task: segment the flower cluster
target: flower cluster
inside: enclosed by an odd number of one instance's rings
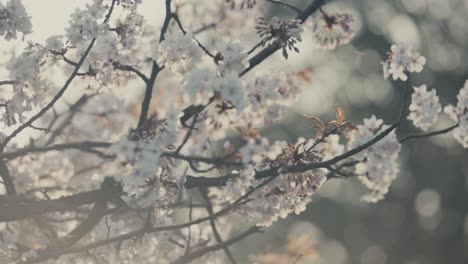
[[[193,39],[192,34],[188,33],[184,34],[179,32],[172,34],[166,34],[165,39],[159,46],[159,61],[163,63],[173,72],[177,72],[182,74],[188,72],[201,57],[201,50]]]
[[[426,85],[423,85],[419,87],[413,87],[414,91],[412,95],[412,99],[411,103],[409,107],[410,113],[408,117],[409,120],[412,120],[414,125],[424,131],[425,131],[435,123],[438,119],[438,115],[441,111],[441,106],[439,102],[439,98],[436,94],[435,88],[428,92]]]
[[[243,47],[237,42],[233,42],[226,44],[223,48],[220,53],[221,58],[218,62],[218,71],[221,73],[229,72],[233,72],[240,73],[246,66],[245,60],[247,56],[247,54],[243,52]]]
[[[300,20],[294,19],[282,20],[276,17],[274,17],[269,21],[262,17],[257,17],[257,24],[255,27],[257,33],[262,40],[261,41],[262,45],[268,44],[269,45],[275,45],[282,49],[283,56],[287,59],[288,55],[287,50],[294,50],[295,52],[299,52],[299,49],[295,45],[302,40],[300,35],[303,31],[302,25]]]
[[[330,14],[323,12],[320,15],[316,16],[312,22],[312,29],[313,35],[315,42],[318,47],[331,50],[348,43],[355,37],[356,31],[352,27],[353,18],[350,14],[346,13],[338,13]]]
[[[392,132],[374,145],[354,156],[358,162],[355,166],[355,172],[360,180],[371,192],[362,197],[362,200],[369,202],[376,202],[384,198],[384,196],[388,191],[392,181],[396,178],[399,171],[398,161],[398,157],[401,147],[396,135],[394,132]],[[366,143],[384,130],[389,127],[383,124],[382,120],[374,116],[364,120],[364,124],[358,126],[361,133],[353,132],[351,139],[348,144],[348,149],[352,149]]]
[[[100,24],[99,20],[103,17],[106,10],[105,6],[99,1],[95,0],[92,4],[86,4],[86,9],[76,9],[74,13],[71,16],[69,23],[69,27],[65,29],[66,31],[65,37],[66,36],[71,45],[75,45],[76,46],[92,39],[105,32],[107,25]]]
[[[8,63],[6,68],[10,71],[10,78],[14,80],[13,87],[13,94],[11,98],[7,99],[7,97],[0,99],[0,102],[6,104],[6,110],[0,118],[0,120],[8,126],[23,122],[25,118],[24,113],[32,110],[34,106],[41,105],[46,98],[49,91],[53,89],[52,84],[45,81],[41,75],[41,68],[46,56],[46,49],[41,45],[29,42],[23,53],[17,57],[12,57]]]
[[[246,105],[245,91],[244,86],[242,81],[234,71],[230,73],[225,75],[221,78],[215,80],[213,84],[213,89],[220,93],[222,99],[227,101],[233,105],[237,109],[243,109]]]
[[[137,14],[135,9],[132,9],[130,14],[129,14],[124,18],[117,22],[116,28],[111,30],[115,31],[120,38],[121,42],[124,47],[134,46],[137,41],[138,34],[143,26],[143,15]]]
[[[425,63],[426,63],[426,58],[421,55],[416,51],[412,49],[404,43],[396,44],[391,46],[391,52],[388,52],[388,57],[385,62],[381,62],[383,66],[383,70],[385,79],[386,79],[391,75],[394,81],[400,79],[405,82],[408,78],[407,73],[412,72],[421,72]]]
[[[248,140],[247,144],[242,147],[239,152],[242,158],[242,162],[245,164],[252,164],[257,166],[263,163],[265,159],[270,160],[275,160],[282,152],[282,146],[284,146],[284,142],[276,142],[271,146],[267,138],[261,138],[260,140],[250,139]]]
[[[210,188],[209,191],[210,197],[212,197],[214,201],[217,201],[217,203],[221,203],[221,200],[224,203],[232,203],[245,194],[252,185],[254,181],[255,173],[254,167],[250,165],[243,169],[239,172],[235,174],[227,181],[226,185],[221,188]]]
[[[302,172],[288,172],[287,169],[280,169],[280,175],[263,187],[257,192],[253,194],[254,200],[243,207],[239,213],[247,215],[249,220],[259,226],[269,226],[280,218],[284,218],[293,212],[298,214],[305,210],[307,204],[311,201],[311,197],[316,191],[326,180],[326,169],[319,168]],[[270,166],[274,167],[279,166],[284,167],[298,165],[306,165],[312,162],[318,161],[319,157],[314,153],[307,150],[314,141],[307,141],[303,139],[299,139],[297,143],[284,148],[282,152],[275,160],[270,162]],[[256,184],[262,182],[257,179]]]
[[[0,1],[0,36],[4,36],[7,41],[13,39],[17,39],[17,32],[21,32],[25,34],[31,33],[32,29],[31,19],[28,15],[23,5],[22,4],[21,0],[11,0],[4,6]]]
[[[467,80],[457,96],[458,101],[456,106],[450,105],[446,106],[444,110],[450,117],[453,120],[458,123],[458,127],[454,129],[453,133],[454,137],[464,148],[468,148],[468,80]]]

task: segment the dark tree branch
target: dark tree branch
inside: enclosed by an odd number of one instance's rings
[[[215,58],[215,55],[214,55],[203,45],[201,43],[196,37],[192,35],[192,38],[196,41],[198,46],[204,51],[206,55],[210,56],[211,58]],[[176,22],[179,28],[185,36],[186,32],[187,33],[182,24],[179,17],[176,13],[172,13],[172,16],[173,18]]]
[[[71,124],[74,117],[79,110],[92,96],[86,95],[82,95],[74,104],[70,105],[69,109],[67,112],[71,112],[70,113],[64,121],[56,128],[52,130],[53,125],[58,119],[59,115],[56,114],[55,114],[54,118],[50,124],[49,125],[49,129],[52,129],[51,133],[45,144],[46,146],[52,144],[55,140],[57,136],[61,134],[64,129],[69,125]],[[66,113],[66,112],[65,113],[59,114],[62,115]]]
[[[205,25],[200,28],[193,31],[193,35],[196,35],[201,33],[207,30],[214,28],[216,28],[217,24],[218,23],[212,23]]]
[[[80,206],[88,204],[96,203],[100,201],[115,201],[123,194],[121,186],[115,182],[112,178],[106,178],[102,184],[101,188],[96,190],[84,192],[51,200],[35,200],[25,199],[21,200],[17,199],[11,199],[3,200],[0,204],[0,222],[5,222],[14,221],[47,213],[54,212],[71,210]]]
[[[184,146],[188,141],[189,140],[192,133],[195,127],[195,124],[197,120],[198,114],[196,114],[193,118],[192,122],[184,138],[182,143],[180,145],[174,152],[176,154],[178,154]]]
[[[177,260],[172,263],[173,264],[183,264],[188,263],[196,259],[201,257],[206,254],[212,252],[228,247],[234,244],[255,233],[260,231],[260,227],[254,226],[244,232],[222,243],[218,243],[218,244],[212,246],[206,247],[197,251],[195,251],[187,255],[183,256]]]
[[[192,231],[191,230],[191,226],[188,227],[188,232],[186,244],[186,248],[184,256],[185,255],[186,255],[190,252],[191,248],[191,235]],[[192,198],[190,198],[189,216],[189,220],[187,221],[191,222],[192,220],[192,215],[193,207]]]
[[[12,80],[7,80],[3,81],[0,81],[0,86],[5,85],[12,85],[16,83],[16,81]]]
[[[159,41],[160,43],[165,40],[165,35],[168,29],[169,25],[169,23],[172,17],[171,4],[171,0],[165,0],[165,9],[166,13],[165,14],[165,18],[160,34],[160,39]]]
[[[265,0],[268,2],[285,7],[290,9],[298,13],[299,15],[302,11],[302,10],[294,6],[289,4],[282,1],[274,0]]]
[[[406,80],[404,89],[405,89],[404,93],[403,100],[400,111],[400,115],[398,120],[398,124],[396,128],[396,132],[398,139],[400,136],[400,132],[402,123],[405,116],[407,105],[408,98],[411,93],[410,86],[410,78],[409,73],[405,73],[408,75],[408,79]]]
[[[69,59],[66,57],[64,51],[63,53],[58,51],[53,50],[49,50],[51,54],[52,54],[56,56],[61,56],[64,61],[69,64],[76,67],[77,65],[78,67],[78,63]]]
[[[53,151],[59,151],[63,150],[72,149],[84,150],[86,151],[92,148],[106,148],[111,146],[111,143],[106,142],[94,141],[84,141],[82,142],[68,143],[39,147],[30,147],[19,150],[15,152],[10,152],[0,153],[0,158],[12,159],[32,153],[44,152]]]
[[[209,215],[213,215],[214,213],[211,201],[209,197],[208,196],[207,188],[205,187],[199,187],[200,194],[207,203],[207,211]],[[211,219],[209,220],[213,233],[213,234],[216,240],[219,245],[223,245],[223,241],[218,231],[216,224],[215,219]],[[237,262],[235,259],[228,246],[224,246],[223,249],[226,255],[232,264],[237,264]]]
[[[83,221],[69,233],[65,236],[55,241],[47,248],[43,250],[40,250],[39,255],[43,252],[47,255],[52,253],[49,252],[52,252],[73,246],[75,244],[83,237],[94,228],[105,215],[105,211],[107,202],[106,200],[101,200],[96,202],[93,208],[86,219]]]
[[[122,71],[126,71],[135,73],[141,79],[147,84],[149,83],[149,79],[140,71],[134,67],[130,65],[123,65],[118,62],[113,62],[112,64],[114,68]]]
[[[2,159],[0,157],[0,175],[3,181],[4,187],[5,185],[6,192],[8,196],[15,196],[16,194],[16,190],[8,168],[6,162]]]
[[[450,127],[436,131],[431,132],[423,134],[409,135],[401,139],[400,138],[400,143],[402,143],[409,140],[417,139],[426,138],[443,134],[447,133],[451,131],[459,126],[459,124],[457,124]]]
[[[156,78],[158,74],[163,68],[164,67],[159,67],[155,61],[153,61],[152,69],[150,78],[148,80],[145,91],[144,98],[142,102],[141,108],[141,112],[139,117],[139,121],[137,126],[137,130],[140,129],[144,129],[147,124],[149,107],[151,102],[153,90],[153,88]]]
[[[146,226],[146,225],[141,229],[111,238],[91,243],[86,245],[69,248],[58,251],[52,254],[50,253],[46,256],[37,257],[24,261],[23,264],[29,263],[28,264],[40,262],[48,259],[58,257],[62,255],[76,253],[91,250],[91,249],[130,239],[139,237],[145,234],[166,231],[176,230],[187,227],[207,221],[211,219],[215,219],[218,217],[230,212],[240,204],[241,204],[254,192],[260,188],[264,186],[273,180],[273,177],[265,180],[258,185],[251,189],[245,194],[232,203],[232,204],[209,216],[200,218],[186,223],[173,225],[156,227]],[[228,244],[228,241],[224,242]]]

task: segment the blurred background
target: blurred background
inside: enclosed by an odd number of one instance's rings
[[[400,155],[400,172],[385,199],[375,204],[359,202],[364,189],[356,179],[327,181],[304,213],[290,216],[272,227],[274,239],[257,236],[243,244],[268,244],[278,252],[289,236],[296,237],[308,232],[317,243],[319,256],[315,263],[340,264],[349,263],[372,264],[401,264],[468,263],[468,151],[455,141],[450,133],[442,136],[408,142],[403,145]],[[456,96],[468,77],[468,0],[355,0],[351,1],[332,1],[324,7],[326,11],[344,11],[353,13],[359,33],[351,43],[331,52],[313,48],[308,41],[307,30],[304,35],[300,54],[292,54],[288,66],[312,68],[311,84],[283,124],[274,129],[269,129],[275,138],[288,138],[292,141],[301,136],[310,136],[310,124],[301,115],[305,113],[317,115],[326,120],[334,119],[334,107],[339,106],[344,109],[348,119],[357,124],[374,114],[388,124],[397,119],[403,94],[403,83],[383,79],[381,65],[391,44],[404,42],[419,50],[427,60],[423,72],[411,76],[413,86],[425,84],[437,90],[442,106],[456,103]],[[443,112],[433,130],[447,127],[453,124]],[[410,120],[402,126],[402,134],[418,133]],[[275,6],[270,12],[283,15],[284,9]],[[288,1],[297,6],[303,6],[308,1]]]
[[[468,263],[468,151],[458,144],[450,134],[405,143],[400,154],[401,171],[385,199],[375,204],[369,204],[359,201],[365,191],[357,179],[331,180],[323,186],[302,215],[292,215],[269,228],[265,233],[253,236],[234,248],[242,263],[247,262],[252,255],[270,252],[280,252],[290,237],[296,238],[303,234],[308,234],[317,246],[318,256],[313,263],[340,264],[350,263],[371,264],[401,264]],[[456,95],[468,77],[468,0],[349,0],[345,1],[331,1],[324,9],[329,12],[340,11],[352,13],[355,19],[354,27],[359,32],[352,42],[333,51],[324,51],[313,46],[311,32],[304,32],[299,54],[292,53],[286,62],[278,52],[257,69],[282,68],[288,71],[310,70],[310,81],[296,105],[290,109],[282,123],[263,132],[273,139],[280,139],[294,142],[300,136],[311,137],[311,124],[303,118],[303,114],[313,114],[325,120],[332,120],[336,106],[343,108],[349,120],[356,124],[374,114],[388,124],[394,122],[397,118],[403,93],[403,83],[383,79],[380,61],[384,60],[391,44],[402,41],[418,49],[427,61],[423,72],[411,76],[412,84],[417,86],[425,84],[436,89],[443,107],[449,104],[456,104]],[[76,8],[84,5],[84,1],[72,0],[22,0],[33,19],[34,31],[28,38],[41,43],[50,35],[63,33],[70,13]],[[161,24],[163,20],[163,0],[157,1],[146,1],[140,9],[149,23]],[[8,61],[9,53],[23,49],[17,42],[6,43],[1,39],[0,62]],[[291,11],[272,4],[264,4],[271,16],[294,16]],[[253,28],[250,32],[244,32],[240,41],[247,49],[258,41]],[[442,113],[432,130],[444,128],[454,124]],[[409,121],[402,126],[402,135],[417,132]],[[304,7],[308,1],[291,0],[285,1],[298,7]],[[302,259],[300,263],[310,263],[308,259]],[[0,69],[0,78],[6,73]]]

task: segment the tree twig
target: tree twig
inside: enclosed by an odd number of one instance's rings
[[[400,143],[402,143],[409,140],[417,139],[426,138],[443,134],[447,133],[451,131],[459,126],[459,124],[455,124],[455,125],[448,127],[444,129],[423,134],[421,134],[409,135],[401,139],[400,138]]]

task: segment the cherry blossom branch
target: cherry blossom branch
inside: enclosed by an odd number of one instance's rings
[[[249,66],[245,70],[240,73],[240,76],[243,76],[267,58],[281,48],[277,45],[270,45],[263,49],[259,52],[253,57],[249,61]],[[321,7],[327,0],[312,0],[307,7],[296,16],[296,19],[300,20],[302,25],[305,21],[305,20]]]
[[[314,169],[321,168],[326,168],[348,158],[353,156],[370,147],[382,139],[394,130],[399,123],[397,122],[392,125],[364,144],[348,151],[343,154],[326,161],[303,165],[272,168],[261,171],[257,171],[255,175],[255,179],[260,179],[274,177],[284,173],[290,173],[303,172]],[[220,187],[225,185],[228,180],[237,175],[231,174],[219,177],[195,177],[187,175],[184,186],[188,189],[194,188],[200,186]]]
[[[148,115],[149,108],[152,97],[154,83],[156,78],[158,74],[164,67],[160,67],[154,60],[152,66],[151,74],[149,78],[146,83],[146,86],[144,98],[142,102],[141,108],[141,112],[139,118],[137,129],[138,130],[144,129],[148,119],[147,115]],[[166,11],[165,18],[160,34],[159,44],[160,43],[165,40],[165,35],[168,29],[169,23],[172,17],[171,4],[171,0],[166,0],[165,3]]]
[[[60,90],[47,105],[43,108],[35,115],[16,129],[1,142],[0,147],[0,153],[12,138],[13,138],[17,135],[23,130],[31,125],[35,121],[44,115],[49,109],[53,107],[55,103],[59,100],[68,88],[71,83],[78,73],[79,69],[82,65],[93,46],[97,38],[91,39],[91,41],[74,70],[67,80],[64,85]]]
[[[171,263],[174,264],[183,264],[188,263],[196,259],[201,257],[206,254],[212,252],[228,247],[238,242],[251,235],[260,231],[260,227],[254,226],[240,234],[222,243],[218,243],[218,244],[212,246],[206,247],[197,251],[195,251],[187,255],[183,256],[177,260]]]
[[[402,143],[409,140],[417,139],[426,138],[443,134],[447,133],[460,126],[458,125],[460,124],[456,124],[454,125],[440,130],[427,133],[423,134],[421,134],[409,135],[401,139],[400,138],[400,143]]]
[[[192,35],[192,38],[196,41],[198,46],[205,52],[205,54],[212,58],[215,58],[215,55],[214,55],[203,45],[201,43],[196,37]],[[179,17],[176,13],[172,13],[172,16],[173,18],[176,22],[179,28],[185,36],[186,32],[187,33],[182,24]]]
[[[104,240],[94,242],[86,245],[69,248],[49,253],[45,255],[26,260],[22,264],[28,264],[40,262],[51,258],[55,258],[63,255],[87,251],[96,248],[138,237],[150,233],[175,230],[192,226],[209,220],[214,219],[227,213],[234,209],[238,205],[242,203],[254,192],[267,184],[273,180],[273,177],[265,180],[253,188],[252,188],[245,194],[239,198],[230,205],[206,217],[199,218],[195,220],[181,224],[170,225],[166,226],[145,226],[138,230]],[[227,243],[231,240],[229,240],[223,243]],[[226,244],[221,246],[225,246]]]
[[[96,38],[93,38],[85,51],[82,55],[79,61],[75,67],[73,71],[63,86],[59,91],[47,105],[40,110],[37,114],[33,116],[27,121],[17,128],[0,143],[0,152],[2,152],[5,147],[11,139],[12,139],[17,135],[23,130],[28,127],[45,114],[48,110],[54,106],[56,102],[60,99],[68,88],[71,83],[78,74],[79,70],[93,47],[96,40]],[[110,8],[107,14],[103,23],[106,24],[110,18],[112,12],[115,4],[118,0],[113,0]]]

